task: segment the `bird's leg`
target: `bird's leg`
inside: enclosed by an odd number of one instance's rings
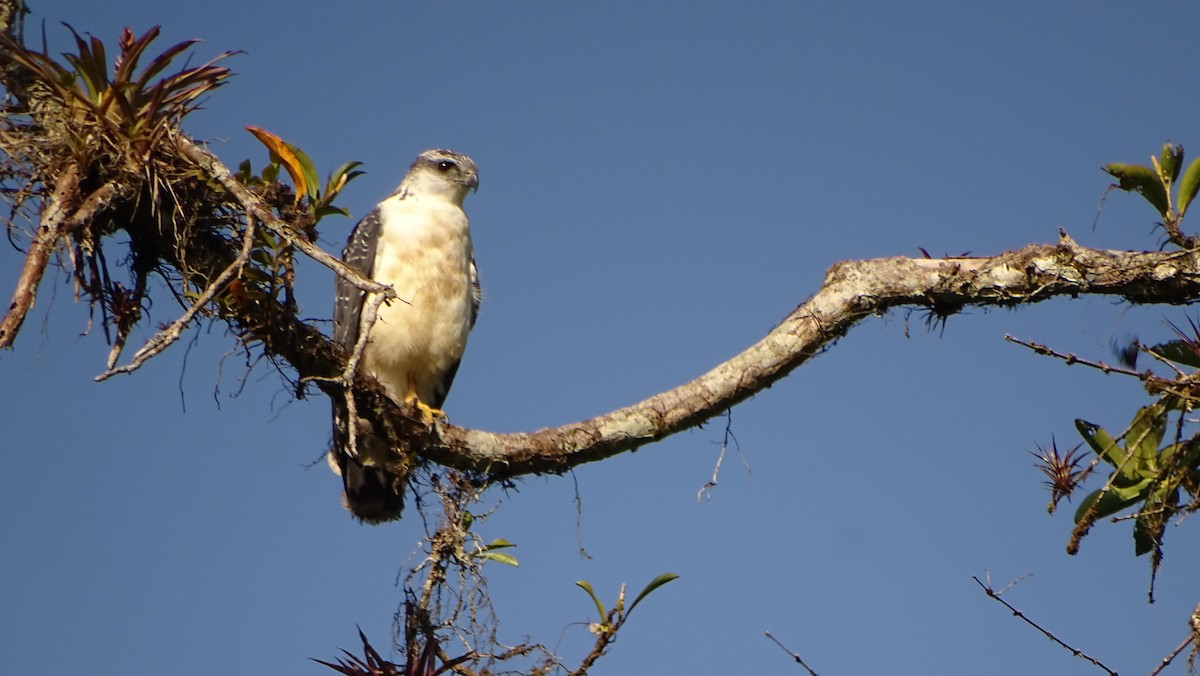
[[[414,397],[410,403],[414,404],[421,413],[422,422],[426,425],[431,425],[435,419],[440,419],[444,421],[448,421],[448,417],[446,413],[440,409],[434,408],[424,403],[418,398]]]
[[[415,406],[420,413],[422,422],[427,426],[432,424],[436,418],[447,422],[448,417],[444,411],[430,406],[423,402],[411,387],[404,398],[405,403]]]

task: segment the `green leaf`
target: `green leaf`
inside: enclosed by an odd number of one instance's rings
[[[103,43],[93,36],[90,41],[91,47],[69,24],[63,23],[73,35],[77,48],[77,54],[64,54],[64,59],[75,69],[76,73],[85,86],[88,99],[95,104],[99,104],[103,93],[107,90],[109,85],[107,60]]]
[[[136,84],[138,90],[146,89],[152,79],[158,75],[168,67],[175,57],[181,54],[200,41],[196,39],[189,39],[174,45],[165,50],[154,58],[138,77]],[[157,25],[138,40],[142,47],[138,51],[139,56],[149,42],[146,38],[154,39],[159,34]]]
[[[364,171],[355,169],[363,163],[355,161],[345,163],[329,174],[323,194],[310,196],[308,207],[317,221],[329,215],[337,214],[349,217],[350,213],[348,209],[333,206],[332,202],[336,199],[345,185],[355,178],[364,174]]]
[[[1165,185],[1155,171],[1143,165],[1116,163],[1111,163],[1104,166],[1103,170],[1118,179],[1118,187],[1122,190],[1139,193],[1165,218],[1170,206]]]
[[[678,578],[678,574],[669,573],[665,573],[658,576],[647,585],[635,598],[629,607],[626,615],[632,612],[639,602],[649,594],[658,588]]]
[[[1192,160],[1179,183],[1178,194],[1178,210],[1181,216],[1185,213],[1188,206],[1200,189],[1200,156]]]
[[[278,239],[271,231],[265,228],[259,228],[254,231],[254,241],[257,246],[265,246],[272,249],[278,249]]]
[[[306,184],[304,188],[305,194],[310,199],[315,199],[318,195],[320,187],[319,176],[314,164],[304,151],[292,144],[285,142],[285,144],[292,152],[298,160],[303,173]]]
[[[250,257],[252,261],[266,267],[275,267],[276,262],[273,253],[259,249],[255,249],[250,252]]]
[[[313,212],[313,215],[318,221],[327,216],[334,215],[340,215],[346,217],[350,217],[350,211],[345,208],[326,205],[320,207]]]
[[[1096,490],[1082,500],[1074,516],[1075,523],[1079,523],[1091,508],[1093,503],[1098,503],[1095,511],[1092,515],[1093,521],[1110,516],[1136,504],[1142,499],[1142,492],[1149,487],[1150,481],[1146,480],[1140,485],[1141,491],[1138,486],[1123,488],[1113,486],[1106,492],[1101,489]]]
[[[244,185],[249,185],[253,174],[251,163],[249,159],[245,159],[238,165],[238,170],[235,174],[235,179]]]
[[[1162,448],[1157,458],[1159,467],[1167,467],[1171,466],[1180,450],[1187,448],[1187,444],[1175,443]]]
[[[600,621],[603,622],[607,615],[604,605],[598,598],[589,582],[581,580],[576,582],[576,585],[583,589],[590,597],[599,613]]]
[[[1169,142],[1164,145],[1158,160],[1160,175],[1164,183],[1174,183],[1178,177],[1184,154],[1182,145],[1173,145]]]
[[[1178,504],[1179,491],[1168,486],[1161,486],[1146,499],[1146,503],[1137,516],[1134,527],[1135,555],[1140,556],[1155,550],[1161,543],[1167,519],[1173,511],[1173,507]]]
[[[243,268],[239,274],[243,280],[247,282],[260,284],[269,282],[272,278],[270,274],[257,268],[247,266]]]
[[[76,86],[76,74],[44,54],[28,50],[22,45],[15,42],[5,35],[0,33],[0,57],[27,68],[39,79],[52,89],[55,95],[65,103],[72,104],[77,100],[83,103],[88,101],[86,94]]]
[[[1160,401],[1137,410],[1126,434],[1126,450],[1133,456],[1137,473],[1149,472],[1151,477],[1157,472],[1152,466],[1157,457],[1158,448],[1166,429],[1167,419],[1165,407]],[[1135,469],[1127,466],[1123,474],[1133,475]]]
[[[1117,468],[1125,461],[1126,454],[1109,433],[1100,427],[1081,419],[1076,419],[1075,423],[1078,431],[1096,454]]]
[[[343,164],[331,172],[327,181],[323,197],[327,202],[332,200],[350,181],[366,172],[359,170],[356,171],[357,167],[362,166],[362,162],[356,161],[352,161]]]
[[[481,558],[495,561],[507,565],[515,567],[519,566],[518,560],[513,556],[506,553],[494,551],[484,551],[478,556]]]
[[[498,538],[482,548],[486,551],[515,547],[516,545],[502,538]]]

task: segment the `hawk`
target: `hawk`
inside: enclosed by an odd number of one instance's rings
[[[418,154],[398,188],[356,225],[342,254],[345,263],[373,280],[391,286],[399,298],[380,306],[373,326],[363,326],[363,308],[369,297],[348,280],[336,277],[333,339],[351,354],[363,330],[369,333],[358,367],[375,377],[395,401],[417,405],[426,423],[445,415],[440,411],[464,353],[468,336],[476,320],[481,297],[468,220],[462,204],[469,190],[478,188],[477,165],[469,157],[446,149],[433,149]],[[355,441],[351,449],[348,414],[344,400],[333,398],[334,441],[329,460],[332,468],[343,477],[345,506],[363,522],[378,523],[399,518],[403,505],[404,477],[387,468],[389,459],[397,455],[366,418],[355,419]]]

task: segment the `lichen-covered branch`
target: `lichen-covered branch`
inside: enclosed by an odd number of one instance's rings
[[[55,188],[45,201],[42,209],[41,221],[36,229],[5,315],[0,320],[0,349],[11,347],[28,312],[35,302],[36,294],[47,265],[64,234],[75,206],[80,201],[78,166],[71,165],[64,169]]]
[[[1144,252],[1110,251],[1085,248],[1061,232],[1059,244],[1032,245],[991,257],[933,259],[893,258],[839,263],[831,268],[821,288],[757,343],[689,383],[621,409],[585,421],[525,434],[500,434],[449,427],[440,430],[420,454],[441,464],[483,472],[497,478],[533,473],[554,472],[628,451],[704,422],[783,378],[868,316],[896,307],[923,307],[945,317],[968,306],[1011,305],[1035,302],[1058,296],[1109,295],[1137,303],[1186,303],[1200,298],[1200,256],[1195,252]]]

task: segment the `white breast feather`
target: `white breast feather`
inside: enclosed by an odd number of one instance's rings
[[[423,200],[410,194],[405,200],[396,195],[380,204],[382,227],[372,276],[378,281],[393,287],[400,299],[381,307],[364,354],[364,365],[399,400],[414,392],[424,402],[436,401],[445,372],[463,356],[470,327],[471,302],[469,269],[472,253],[467,216],[459,206],[444,200]]]

